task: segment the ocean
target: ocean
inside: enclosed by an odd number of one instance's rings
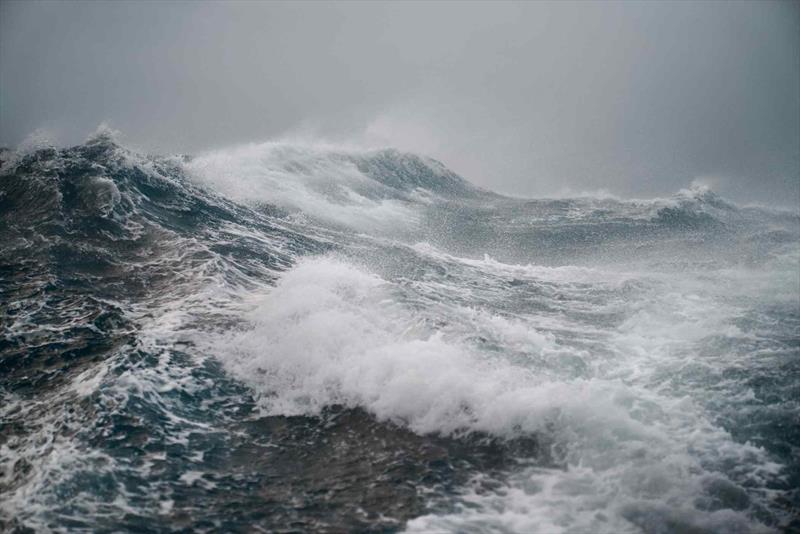
[[[42,146],[0,153],[0,531],[160,532],[695,533],[796,532],[800,521],[800,212],[731,202],[697,185],[664,198],[625,200],[608,195],[557,199],[514,199],[475,186],[433,159],[404,152],[301,143],[260,143],[188,156],[151,156],[128,149],[102,130],[79,147]]]

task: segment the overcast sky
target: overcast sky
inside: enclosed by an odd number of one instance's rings
[[[72,2],[44,3],[3,0],[0,9],[0,143],[13,146],[39,128],[61,143],[79,142],[103,120],[122,132],[126,144],[153,152],[193,152],[244,142],[301,136],[396,147],[434,156],[475,183],[506,193],[529,196],[560,195],[603,190],[624,196],[641,197],[669,194],[698,180],[739,201],[800,206],[800,3],[754,2],[494,3],[354,3]]]

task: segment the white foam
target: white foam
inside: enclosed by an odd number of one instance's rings
[[[414,335],[415,318],[406,316],[393,301],[390,288],[381,279],[336,260],[325,258],[304,262],[286,275],[264,301],[250,315],[255,328],[235,336],[225,362],[229,369],[255,387],[267,412],[278,414],[318,413],[323,407],[336,403],[366,407],[380,418],[403,421],[419,432],[452,431],[476,424],[471,408],[478,406],[480,397],[500,393],[499,385],[516,378],[502,369],[495,369],[441,335]],[[482,371],[496,374],[495,380],[482,382],[477,379]],[[495,391],[483,391],[487,386]]]
[[[743,494],[742,481],[760,488],[779,476],[780,469],[760,447],[738,442],[709,419],[701,403],[659,379],[659,373],[685,365],[692,352],[686,348],[709,335],[740,335],[729,323],[739,309],[722,305],[690,283],[669,288],[660,277],[642,278],[639,294],[625,296],[631,314],[598,341],[610,355],[602,367],[570,375],[568,366],[553,374],[543,362],[555,358],[592,358],[559,338],[556,313],[539,322],[536,315],[509,317],[446,303],[423,310],[403,305],[402,288],[333,256],[302,261],[262,297],[247,315],[250,327],[219,340],[216,349],[228,371],[252,387],[265,413],[274,415],[315,414],[332,403],[365,408],[380,419],[399,422],[420,433],[486,432],[497,436],[534,435],[553,445],[553,453],[566,469],[523,468],[496,491],[464,491],[458,513],[423,517],[409,523],[409,529],[424,532],[475,531],[632,532],[654,520],[670,522],[683,527],[747,531],[759,528],[746,515],[748,496],[744,505],[704,506],[703,499]],[[535,279],[539,274],[567,285],[567,278],[604,288],[612,273],[584,269],[507,266],[489,259],[462,261],[470,267]],[[501,350],[486,351],[466,333],[472,329],[500,344]],[[724,470],[725,465],[738,465],[736,481]],[[508,359],[513,352],[527,354],[525,361]],[[566,318],[561,326],[577,327]],[[731,488],[712,492],[708,486]]]
[[[105,378],[108,373],[108,366],[104,364],[98,364],[97,366],[88,368],[73,379],[70,384],[73,391],[81,397],[86,397],[98,391]]]
[[[199,183],[209,186],[230,198],[247,203],[266,203],[292,210],[299,210],[315,218],[359,229],[390,230],[398,224],[413,228],[417,215],[411,203],[401,198],[393,198],[387,188],[361,173],[353,162],[340,153],[332,152],[331,147],[270,142],[208,152],[193,159],[185,166]]]

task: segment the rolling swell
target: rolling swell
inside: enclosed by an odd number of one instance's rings
[[[433,160],[391,151],[362,151],[278,144],[253,145],[186,158],[147,157],[128,151],[103,132],[78,147],[5,155],[0,183],[2,305],[2,519],[7,529],[44,528],[170,530],[383,531],[642,532],[791,530],[798,501],[796,449],[797,367],[797,215],[729,204],[706,189],[687,190],[667,199],[628,201],[612,199],[519,200],[479,190]]]

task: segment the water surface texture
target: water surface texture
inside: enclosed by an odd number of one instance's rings
[[[435,160],[394,151],[267,143],[185,157],[153,157],[129,151],[101,132],[80,146],[2,153],[0,187],[0,529],[19,532],[56,530],[127,531],[582,533],[790,532],[800,528],[800,218],[799,213],[736,205],[703,188],[684,189],[667,198],[632,201],[610,197],[545,200],[510,199],[475,187]]]

